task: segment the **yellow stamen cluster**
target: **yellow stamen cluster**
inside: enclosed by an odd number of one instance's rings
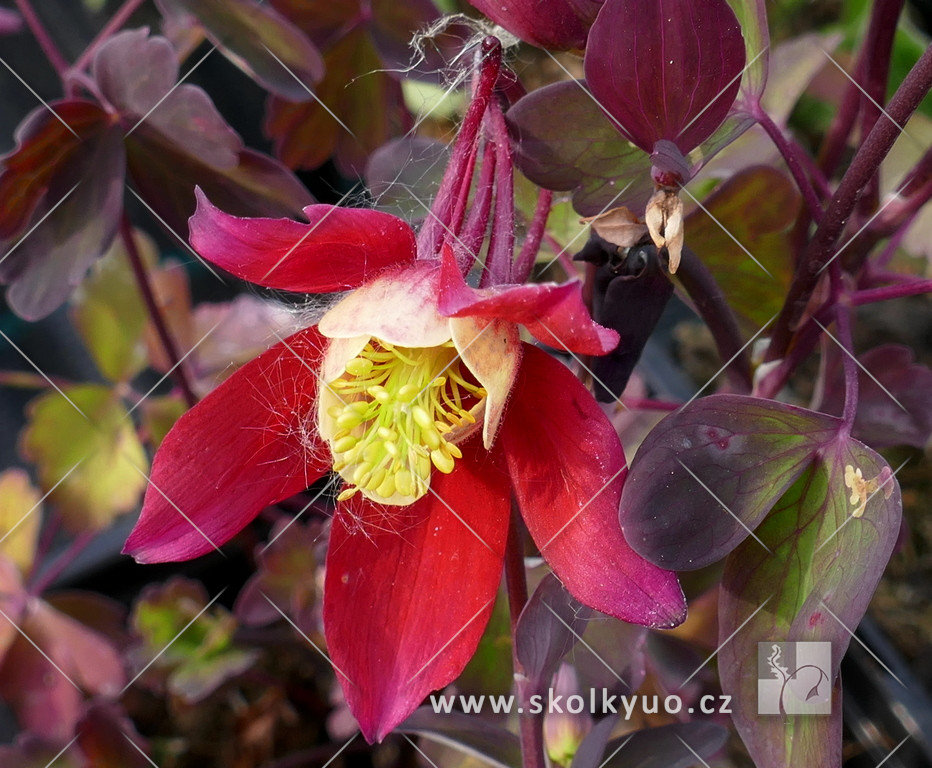
[[[334,458],[334,468],[348,484],[338,498],[343,501],[359,492],[376,501],[392,504],[410,504],[427,493],[432,467],[444,473],[452,472],[456,460],[463,455],[455,443],[471,431],[484,407],[485,390],[462,376],[459,358],[451,342],[432,348],[405,348],[372,338],[359,355],[348,362],[343,375],[327,385],[341,402],[327,408],[330,429],[325,430]]]

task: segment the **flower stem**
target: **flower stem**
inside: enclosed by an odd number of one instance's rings
[[[870,289],[861,290],[854,293],[851,298],[852,307],[888,300],[896,299],[908,296],[932,293],[932,279],[916,279],[893,285]]]
[[[546,223],[552,207],[553,199],[553,191],[541,189],[538,194],[538,198],[531,222],[527,229],[527,233],[521,249],[514,263],[510,282],[517,283],[523,283],[527,281],[533,269],[545,233]],[[575,273],[575,268],[569,268],[566,262],[572,263],[565,251],[559,244],[555,244],[555,250],[563,266],[568,269],[568,277],[572,277]]]
[[[826,177],[831,177],[843,155],[847,141],[861,108],[864,87],[878,79],[878,67],[873,60],[881,51],[888,51],[887,58],[904,0],[879,0],[871,5],[871,16],[859,58],[855,66],[853,78],[849,83],[836,116],[827,133],[819,159],[819,164]],[[889,62],[878,65],[885,70],[889,67]],[[883,102],[882,90],[877,102]]]
[[[71,69],[82,70],[88,65],[99,47],[121,28],[146,0],[125,0],[124,4],[117,10],[78,58]]]
[[[842,290],[842,278],[840,266],[836,260],[830,266],[830,275],[833,293],[837,296],[835,304],[835,315],[838,338],[842,351],[845,386],[845,395],[843,415],[843,421],[845,430],[849,435],[852,430],[856,414],[858,402],[858,368],[854,355],[854,347],[851,326],[851,307],[848,298]]]
[[[810,218],[818,223],[821,219],[823,211],[819,197],[805,170],[803,161],[800,156],[803,150],[796,144],[788,139],[765,111],[758,104],[754,116],[773,142],[784,159],[806,204]]]
[[[67,61],[51,37],[32,7],[29,0],[15,0],[17,7],[56,73],[62,78],[69,68]]]
[[[189,381],[181,359],[178,353],[177,346],[168,328],[167,324],[155,297],[151,284],[140,254],[136,246],[128,216],[123,212],[120,225],[120,234],[129,258],[130,264],[150,318],[171,365],[171,374],[180,389],[188,407],[193,407],[198,401]]]
[[[513,503],[505,555],[505,577],[509,608],[515,678],[520,710],[520,737],[523,759],[523,768],[546,768],[543,739],[543,714],[532,714],[529,699],[531,694],[523,668],[517,657],[516,644],[516,630],[519,617],[528,600],[528,592],[523,550],[520,531],[520,517],[516,503]]]
[[[901,133],[903,126],[932,86],[932,47],[928,47],[891,98],[886,110],[889,119],[878,120],[853,158],[804,254],[776,323],[766,360],[773,361],[783,357],[791,345],[794,328],[803,312],[824,268],[836,255],[834,248],[852,213],[861,192]]]
[[[75,537],[50,565],[45,571],[36,574],[29,588],[30,595],[39,596],[54,583],[67,567],[71,565],[82,551],[89,545],[96,535],[97,531],[85,531]]]
[[[501,43],[495,37],[486,37],[481,44],[479,68],[475,90],[459,131],[450,160],[431,210],[420,231],[417,244],[419,258],[434,258],[439,254],[443,240],[458,234],[458,226],[453,220],[457,210],[465,207],[460,190],[465,178],[471,179],[467,174],[475,160],[480,130],[501,69],[502,57]]]

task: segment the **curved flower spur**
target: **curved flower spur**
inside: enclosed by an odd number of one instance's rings
[[[510,149],[495,88],[501,69],[501,45],[493,37],[484,41],[473,96],[431,213],[417,235],[407,223],[382,212],[317,205],[304,209],[310,222],[236,218],[219,211],[198,191],[198,208],[190,223],[192,244],[203,257],[239,277],[267,287],[317,293],[354,289],[312,326],[286,338],[243,367],[179,420],[158,450],[141,517],[124,549],[142,563],[193,558],[224,544],[268,505],[301,491],[332,468],[342,478],[327,556],[323,616],[329,655],[365,738],[379,741],[432,691],[453,681],[473,654],[492,610],[501,578],[513,498],[539,551],[575,597],[588,605],[625,620],[657,627],[672,627],[685,617],[685,602],[675,575],[649,563],[629,549],[616,517],[627,464],[619,440],[590,393],[561,363],[518,337],[519,324],[540,340],[584,354],[605,354],[617,344],[617,334],[592,322],[582,301],[579,284],[527,284],[549,206],[546,194],[519,255],[515,258]],[[476,162],[482,163],[473,205],[466,210]],[[484,265],[475,256],[489,230],[490,242]],[[463,275],[480,270],[479,288],[468,286]]]

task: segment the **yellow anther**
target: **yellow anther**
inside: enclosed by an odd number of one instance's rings
[[[433,464],[438,470],[448,475],[454,468],[454,459],[440,449],[431,451],[430,457]]]
[[[431,348],[400,348],[372,338],[358,356],[346,364],[341,378],[327,384],[345,403],[328,407],[322,417],[330,421],[321,426],[321,433],[327,436],[334,458],[334,468],[349,485],[339,495],[344,501],[359,491],[376,502],[408,505],[427,493],[432,471],[452,472],[462,453],[455,444],[468,435],[486,396],[485,390],[472,381],[450,342]]]
[[[358,438],[348,435],[333,442],[332,449],[335,454],[339,453],[343,453],[348,451],[355,447],[358,442]]]
[[[373,367],[373,362],[365,357],[357,357],[346,364],[346,372],[354,376],[361,377],[369,373]]]
[[[432,450],[439,449],[443,441],[436,429],[432,425],[430,428],[420,430],[421,438],[424,444]]]
[[[395,492],[395,483],[392,475],[386,475],[383,481],[376,490],[376,493],[380,496],[386,498],[391,497]]]
[[[462,453],[460,449],[455,445],[451,443],[446,443],[444,447],[444,451],[453,457],[458,459],[462,457]]]
[[[419,394],[419,387],[412,384],[404,384],[398,391],[396,395],[397,400],[403,403],[409,403]]]
[[[337,497],[337,501],[345,501],[353,496],[357,493],[358,489],[359,488],[351,486],[345,488]]]
[[[412,473],[406,469],[401,469],[396,472],[394,476],[395,489],[400,494],[404,496],[408,496],[412,495],[414,488]]]
[[[417,425],[423,429],[434,430],[434,423],[426,409],[419,405],[414,405],[411,409],[411,415]]]
[[[360,414],[350,411],[344,410],[336,419],[336,425],[338,429],[345,430],[350,430],[362,423],[363,418]]]
[[[353,474],[353,483],[359,486],[366,486],[371,476],[372,466],[369,462],[363,462],[357,466]]]

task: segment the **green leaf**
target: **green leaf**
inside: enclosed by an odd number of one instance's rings
[[[232,643],[237,620],[225,609],[217,604],[204,611],[209,601],[206,591],[200,583],[177,577],[162,585],[153,585],[145,590],[134,607],[130,624],[144,642],[138,654],[141,666],[155,658],[154,671],[164,675],[169,691],[190,703],[202,700],[227,680],[248,668],[255,661],[256,653],[237,647]]]
[[[27,423],[21,442],[23,454],[37,465],[41,488],[50,492],[49,501],[58,508],[67,527],[74,532],[100,529],[110,524],[115,517],[134,508],[145,485],[149,465],[148,458],[122,403],[109,388],[97,385],[78,385],[64,388],[61,392],[48,392],[33,400],[27,408]]]
[[[633,459],[622,495],[620,519],[629,543],[638,553],[662,567],[674,570],[693,570],[723,558],[751,533],[781,496],[792,485],[819,452],[836,439],[841,421],[831,417],[764,399],[733,395],[715,395],[694,401],[661,421],[643,442]]]
[[[128,257],[122,240],[118,238],[74,294],[72,301],[72,317],[75,325],[101,373],[111,381],[122,382],[130,380],[146,366],[147,358],[143,335],[147,320],[144,304],[128,262]],[[158,256],[154,242],[141,232],[136,232],[134,239],[147,264],[154,264]]]
[[[795,187],[786,175],[768,166],[754,166],[740,172],[721,185],[704,203],[687,217],[685,224],[686,242],[713,273],[730,305],[752,332],[756,331],[779,311],[793,275],[793,251],[789,238],[789,230],[799,208],[800,198]]]
[[[734,721],[758,768],[775,768],[790,765],[841,766],[841,714],[839,666],[853,632],[862,617],[898,537],[902,505],[898,486],[885,460],[861,443],[840,435],[825,447],[780,499],[756,532],[763,546],[749,539],[726,559],[719,610],[720,638],[734,637],[720,650],[719,667],[723,691],[734,698]],[[830,642],[831,662],[823,671],[816,665],[770,664],[778,685],[773,695],[784,715],[758,715],[759,645],[786,642]],[[796,702],[830,698],[831,715],[797,714]],[[764,645],[764,656],[772,649]]]
[[[40,495],[30,481],[26,472],[16,467],[0,472],[0,555],[10,560],[22,573],[26,573],[32,565],[41,521]]]

